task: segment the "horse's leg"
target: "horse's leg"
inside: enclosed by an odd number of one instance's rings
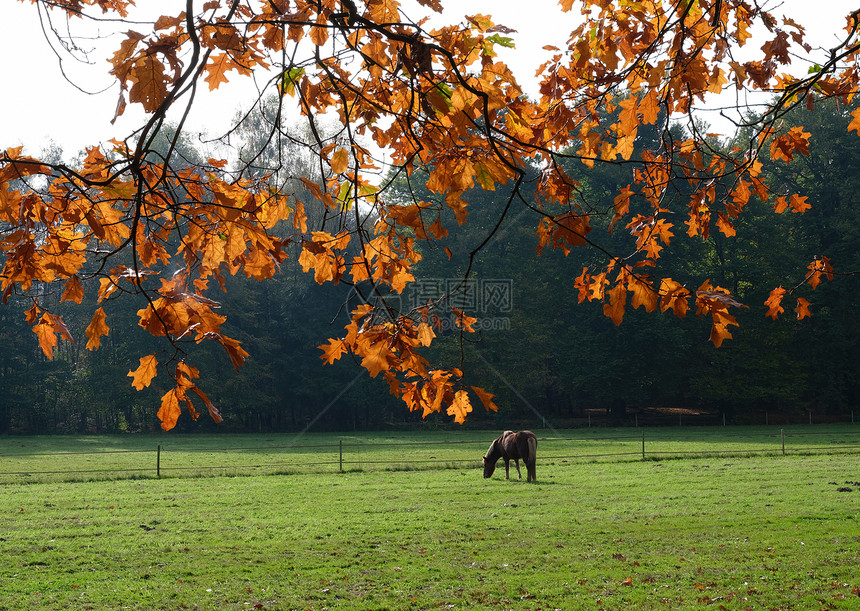
[[[515,460],[515,464],[517,471],[519,480],[520,478],[521,480],[521,473],[519,465],[519,459],[514,459]]]
[[[509,459],[507,458],[505,458],[506,478],[507,479],[509,479]]]

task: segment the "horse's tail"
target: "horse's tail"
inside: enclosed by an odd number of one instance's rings
[[[528,442],[529,456],[526,462],[527,472],[527,482],[536,481],[536,453],[537,441],[535,435],[530,435],[528,438]]]

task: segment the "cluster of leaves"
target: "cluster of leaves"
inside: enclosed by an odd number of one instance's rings
[[[145,356],[130,375],[136,388],[145,388],[162,369],[175,383],[162,398],[159,414],[165,429],[173,427],[183,404],[196,416],[191,396],[198,397],[217,420],[218,412],[197,384],[198,371],[186,362],[186,345],[207,340],[221,344],[236,368],[249,356],[236,339],[223,334],[218,302],[204,295],[214,281],[224,288],[226,274],[266,279],[286,260],[289,244],[300,244],[299,264],[319,282],[348,283],[361,297],[342,336],[323,346],[326,362],[352,353],[373,377],[381,373],[408,408],[427,414],[444,409],[462,423],[472,406],[461,370],[431,370],[419,350],[432,342],[441,300],[399,313],[379,298],[388,291],[401,292],[413,278],[411,267],[421,259],[417,244],[446,236],[440,206],[452,210],[458,224],[470,219],[463,193],[474,187],[514,186],[496,228],[515,204],[535,212],[540,248],[594,247],[606,256],[603,265],[586,268],[575,282],[581,300],[602,301],[607,315],[620,324],[630,297],[632,307],[712,317],[712,342],[719,347],[737,323],[730,310],[741,305],[727,290],[704,278],[696,291],[653,271],[674,237],[672,215],[686,215],[687,237],[708,239],[713,227],[729,238],[751,197],[768,200],[762,158],[782,163],[809,152],[809,133],[779,121],[795,105],[826,97],[849,103],[858,85],[858,13],[849,14],[844,39],[800,77],[787,71],[793,57],[812,54],[801,25],[741,0],[561,0],[563,12],[580,5],[582,18],[568,45],[541,68],[540,97],[529,100],[497,53],[497,46],[511,46],[511,30],[482,15],[468,16],[463,24],[432,28],[406,18],[396,0],[275,0],[265,3],[211,0],[198,9],[157,18],[148,34],[127,30],[109,63],[120,88],[116,117],[136,103],[147,113],[144,125],[127,139],[90,148],[80,166],[48,163],[11,148],[0,156],[0,216],[4,261],[0,282],[4,300],[17,291],[33,299],[27,317],[48,357],[60,339],[73,339],[62,320],[39,301],[47,286],[62,288],[63,299],[81,303],[87,283],[94,282],[99,305],[86,332],[90,350],[110,331],[102,304],[130,292],[144,300],[138,324],[153,336],[166,338],[174,351]],[[252,161],[179,162],[175,149],[183,123],[165,153],[154,147],[171,107],[190,114],[201,80],[214,92],[234,73],[268,75],[267,89],[278,93],[278,115],[287,103],[298,108],[307,121],[319,173],[302,181],[315,203],[279,188],[278,167],[256,173]],[[778,92],[767,111],[748,125],[749,138],[729,152],[719,149],[694,118],[706,96],[730,88]],[[631,164],[634,179],[609,202],[589,202],[582,196],[582,184],[563,169],[571,158],[585,164]],[[378,150],[387,152],[390,176],[426,170],[428,190],[440,201],[387,202],[388,181],[379,181]],[[60,0],[44,4],[72,18],[90,19],[95,6],[123,23],[132,1]],[[594,218],[609,217],[609,232],[624,225],[633,239],[626,254],[606,250],[592,232]],[[836,272],[824,256],[812,262],[804,280],[813,286]],[[759,57],[736,62],[734,51],[748,45],[758,27],[765,38]],[[804,212],[808,206],[797,193],[778,197],[775,211]],[[637,135],[646,127],[662,134],[654,147],[634,156]],[[794,290],[779,288],[768,299],[769,315],[778,315],[782,297]],[[315,204],[324,208],[320,223],[309,231],[305,208]],[[326,137],[318,126],[325,115],[338,117],[338,133]],[[673,120],[687,121],[689,137],[677,139],[670,128]],[[459,328],[469,333],[475,320],[454,311]],[[487,409],[496,409],[491,393],[472,387]],[[418,0],[429,11],[442,11],[439,0]],[[540,170],[532,185],[525,178],[534,166]],[[683,183],[683,198],[666,196]],[[798,301],[798,316],[809,314],[805,304]],[[860,115],[851,126],[860,132]]]

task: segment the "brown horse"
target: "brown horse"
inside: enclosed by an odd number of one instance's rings
[[[484,479],[492,476],[499,458],[504,458],[506,470],[506,479],[509,479],[509,461],[513,458],[520,480],[521,476],[519,464],[519,459],[523,460],[527,469],[527,482],[536,481],[536,454],[537,440],[535,435],[530,431],[522,431],[515,433],[511,431],[504,431],[500,437],[493,441],[483,459],[484,469]]]

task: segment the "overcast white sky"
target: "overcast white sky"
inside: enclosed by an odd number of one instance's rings
[[[110,125],[118,98],[118,87],[108,73],[104,54],[93,54],[91,65],[80,64],[65,56],[64,69],[79,87],[98,94],[90,95],[75,88],[63,76],[58,58],[44,39],[36,6],[7,0],[0,11],[0,80],[4,85],[0,103],[0,148],[24,143],[33,154],[50,141],[60,143],[69,155],[88,145],[102,142],[112,137],[124,137],[141,124],[142,113],[131,105],[115,126]],[[517,50],[503,57],[514,69],[521,84],[528,87],[536,68],[550,56],[541,48],[549,43],[562,47],[576,23],[577,15],[560,13],[555,0],[451,0],[446,15],[449,21],[459,22],[465,14],[483,13],[492,15],[497,23],[516,29]],[[785,0],[775,12],[789,16],[805,26],[809,41],[815,46],[833,46],[846,14],[860,3],[853,0]],[[198,112],[194,129],[215,131],[226,126],[236,107],[253,99],[254,81],[234,75],[228,88],[216,91],[217,96],[199,100],[198,104],[205,105],[205,113]],[[138,4],[157,15],[165,12],[176,13],[185,5],[179,0],[139,0]],[[109,40],[106,48],[112,53],[120,41],[116,37]],[[120,31],[132,29],[147,33],[150,29],[142,25],[134,27],[119,27]],[[412,9],[408,14],[416,20],[421,12]],[[101,33],[110,33],[111,25],[105,24]],[[81,47],[85,49],[96,44],[82,41]]]

